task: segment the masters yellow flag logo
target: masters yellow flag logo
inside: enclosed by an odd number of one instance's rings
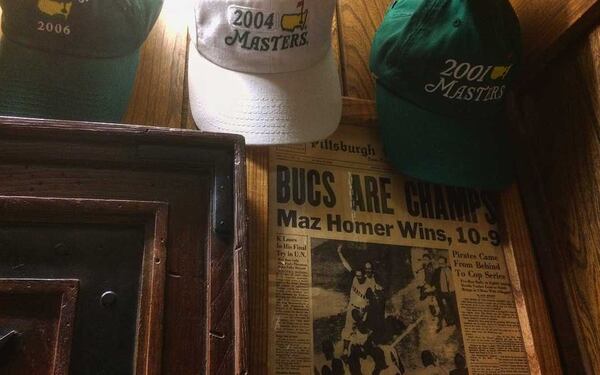
[[[39,0],[37,5],[39,10],[44,13],[51,16],[57,16],[55,15],[63,16],[66,20],[70,13],[72,6],[72,1],[67,1],[69,2],[64,1],[52,0]]]
[[[282,16],[281,23],[281,27],[283,31],[293,32],[297,29],[304,29],[306,25],[308,14],[308,10],[304,10],[304,0],[303,0],[298,3],[297,7],[300,8],[299,13],[291,14],[286,14]]]
[[[504,79],[506,78],[512,67],[512,65],[508,66],[497,66],[492,70],[491,77],[493,80]]]

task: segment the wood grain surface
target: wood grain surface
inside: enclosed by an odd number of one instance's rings
[[[532,234],[537,245],[543,279],[551,306],[560,349],[567,368],[575,373],[600,374],[600,198],[600,143],[598,135],[600,130],[600,80],[598,76],[600,65],[600,27],[587,38],[551,64],[533,85],[531,90],[521,92],[514,113],[518,132],[521,136],[521,152],[524,157],[521,172],[528,216],[534,225]]]
[[[369,56],[373,37],[382,20],[390,0],[339,0],[337,16],[342,79],[343,85],[342,91],[345,96],[367,99],[374,99],[374,83],[371,77],[369,66]]]
[[[520,20],[522,30],[525,53],[526,73],[530,74],[536,71],[558,53],[563,48],[592,26],[597,20],[600,13],[600,1],[596,0],[510,0]]]
[[[186,57],[189,43],[186,26],[189,11],[180,0],[166,0],[163,13],[142,50],[140,67],[125,122],[179,128],[195,128],[190,115],[186,87]],[[390,0],[339,0],[333,33],[334,45],[340,64],[340,76],[343,93],[354,98],[344,101],[345,121],[364,121],[373,125],[377,122],[373,112],[373,82],[368,69],[368,59],[371,41]],[[537,276],[538,272],[547,273],[543,268],[538,270],[523,215],[519,190],[514,187],[502,196],[506,232],[509,238],[508,249],[514,256],[512,280],[521,287],[516,290],[524,304],[520,311],[529,315],[522,322],[525,331],[529,322],[533,347],[537,355],[540,372],[544,374],[560,374],[560,366],[543,294]],[[267,360],[267,313],[267,246],[266,225],[267,147],[248,147],[247,152],[249,236],[250,246],[250,327],[249,342],[251,374],[264,374]],[[598,8],[596,0],[511,0],[521,20],[527,54],[529,61],[541,62],[546,61],[590,23]],[[593,297],[595,288],[578,273],[570,285],[575,289],[588,288],[583,294],[586,298],[581,300],[581,315],[587,332],[596,332],[593,322],[594,315],[584,313],[598,308]],[[589,232],[581,239],[574,229],[564,236],[576,237],[578,246],[591,246],[594,236],[594,220],[581,223],[589,226]],[[583,256],[576,251],[562,267],[588,266],[593,259],[578,260]],[[561,183],[551,167],[546,171],[559,186],[548,188],[555,200],[567,183]],[[580,112],[587,114],[589,122],[594,116],[588,108],[578,107]],[[583,163],[591,176],[590,159],[572,160]],[[580,85],[588,85],[587,92],[593,92],[584,78],[579,76]],[[537,112],[532,110],[527,120],[538,120]],[[582,218],[593,214],[584,209],[577,217]],[[546,220],[564,221],[555,216]],[[581,143],[592,148],[591,141],[583,142]],[[590,67],[586,72],[595,77]],[[586,100],[596,101],[596,95]],[[562,134],[568,134],[565,124]],[[570,342],[565,337],[562,346]],[[540,158],[543,153],[536,147]],[[592,203],[597,208],[600,203]]]
[[[501,219],[501,225],[503,232],[503,237],[507,239],[504,244],[504,252],[513,288],[516,303],[532,374],[562,374],[560,358],[549,312],[545,297],[536,256],[532,244],[523,210],[519,188],[514,185],[500,195]]]
[[[268,199],[267,195],[268,183],[268,147],[247,147],[247,189],[248,195],[247,208],[249,218],[248,222],[249,242],[249,273],[250,282],[249,295],[250,323],[249,352],[250,374],[266,374],[268,355],[268,265],[268,230],[267,221]]]
[[[191,14],[185,4],[189,5],[189,0],[168,0],[164,2],[162,13],[140,52],[140,62],[134,88],[124,122],[130,124],[182,128],[187,119],[183,115],[184,91],[188,37],[187,36],[187,25]]]
[[[44,225],[51,223],[70,224],[107,224],[116,225],[126,223],[135,223],[144,225],[145,229],[142,270],[140,278],[139,315],[137,326],[135,365],[137,374],[154,375],[161,374],[161,357],[153,354],[162,352],[162,329],[163,321],[166,247],[164,240],[167,236],[168,204],[160,202],[122,201],[79,199],[66,199],[0,196],[0,216],[4,221],[14,223],[34,223]],[[71,351],[71,333],[73,329],[75,312],[78,307],[74,300],[69,304],[65,301],[61,304],[70,310],[71,318],[67,319],[62,317],[64,312],[61,308],[60,324],[65,319],[70,337],[60,338],[59,343],[54,349],[68,360],[56,360],[56,364],[66,363],[60,372],[51,373],[56,375],[69,373],[68,359]],[[89,285],[90,279],[78,280],[70,282],[78,288],[80,282]],[[31,236],[40,234],[32,231]],[[16,374],[25,374],[22,370]],[[46,282],[52,284],[52,279]],[[67,293],[70,288],[64,288]],[[71,299],[75,299],[77,292]],[[29,374],[38,372],[25,372]],[[44,284],[40,282],[42,289]]]
[[[158,206],[152,224],[154,228],[146,233],[147,246],[159,240],[167,250],[167,256],[157,251],[143,259],[154,265],[148,277],[142,275],[142,284],[151,286],[147,292],[164,296],[164,314],[160,324],[152,325],[161,328],[163,340],[157,343],[147,335],[148,345],[137,345],[138,349],[154,350],[145,360],[154,369],[162,360],[162,374],[189,374],[238,375],[247,371],[247,285],[245,189],[245,170],[241,136],[205,134],[199,132],[118,125],[11,118],[2,118],[0,122],[0,173],[0,190],[6,197],[26,194],[31,197],[69,199],[73,206],[80,207],[79,199],[111,200],[116,206],[111,209],[118,212],[122,201],[164,202],[168,209]],[[142,298],[139,305],[150,309],[139,313],[157,316],[161,308],[150,299],[146,304]],[[164,269],[164,294],[158,288],[163,285],[154,271]],[[142,334],[144,324],[141,317],[137,326]],[[110,234],[117,226],[107,225],[111,229],[104,232]],[[33,236],[40,242],[45,237]]]
[[[8,327],[17,334],[12,343],[13,347],[10,351],[6,349],[11,343],[7,341],[4,345],[2,355],[3,359],[2,372],[6,375],[50,374],[55,375],[68,375],[71,349],[79,288],[79,281],[71,279],[46,280],[42,279],[2,279],[0,281],[0,322],[3,330],[2,335],[7,334]],[[11,355],[10,362],[5,362],[7,351]],[[19,349],[25,346],[26,350]]]

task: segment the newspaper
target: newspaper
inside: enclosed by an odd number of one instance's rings
[[[328,140],[311,144],[275,147],[270,150],[269,191],[269,374],[383,374],[482,374],[529,374],[529,367],[507,269],[501,248],[494,195],[474,190],[446,187],[411,180],[394,173],[385,159],[376,129],[356,126],[343,126]]]

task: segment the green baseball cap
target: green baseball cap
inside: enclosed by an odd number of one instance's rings
[[[2,38],[0,42],[0,115],[109,122],[119,122],[126,111],[136,74],[140,47],[146,39],[160,12],[164,0],[0,0],[2,11]]]
[[[505,126],[505,96],[516,74],[521,56],[521,37],[518,19],[508,0],[396,0],[391,5],[374,39],[370,60],[370,66],[376,81],[377,106],[383,141],[388,158],[401,173],[426,181],[448,185],[489,189],[501,189],[513,181],[513,162],[510,150],[511,146]]]

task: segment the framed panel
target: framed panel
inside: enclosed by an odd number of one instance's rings
[[[110,364],[112,372],[132,372],[131,363],[135,364],[135,374],[160,374],[160,357],[151,354],[161,352],[161,325],[163,308],[166,254],[166,231],[168,206],[164,203],[154,202],[78,199],[74,200],[27,197],[14,197],[0,196],[0,235],[7,235],[11,238],[0,245],[0,251],[6,251],[4,265],[0,267],[1,274],[14,276],[79,277],[74,282],[85,284],[82,288],[82,304],[78,306],[80,316],[77,322],[75,339],[77,346],[71,373],[81,373],[90,368],[98,370]],[[95,249],[94,233],[102,229],[101,234],[108,237],[105,231],[112,231],[125,227],[141,231],[139,245],[131,248],[136,254],[116,253],[127,247],[111,250],[99,251]],[[84,247],[80,248],[72,243],[77,231],[86,234]],[[109,338],[81,327],[91,320],[98,321],[90,329],[102,329]],[[122,349],[123,341],[129,341],[127,335],[130,329],[135,336],[130,349]],[[90,356],[89,345],[96,345],[106,343],[103,350]],[[109,271],[113,269],[123,268],[125,275],[117,278]],[[112,306],[118,303],[119,294],[123,297],[130,295],[128,303],[119,302],[119,310]],[[141,263],[136,267],[122,267],[128,263]],[[110,285],[114,288],[106,291],[96,288]],[[45,257],[57,258],[62,265],[57,264]],[[87,249],[98,252],[97,256],[87,253]],[[89,336],[95,336],[95,342],[91,344]],[[119,329],[111,330],[116,324],[120,325]],[[61,345],[56,350],[68,350]],[[125,238],[120,233],[117,238],[121,240]],[[107,342],[123,335],[115,342]],[[30,240],[22,236],[34,236]],[[43,246],[49,241],[52,246]],[[16,284],[22,279],[13,279]],[[106,262],[111,253],[113,258]],[[79,250],[78,254],[68,254]]]
[[[7,375],[45,374],[54,375],[68,375],[69,361],[77,297],[79,286],[79,280],[0,279],[0,326],[3,330],[0,334],[0,371]]]
[[[141,330],[136,341],[136,349],[148,364],[136,363],[136,373],[151,373],[160,367],[163,374],[243,374],[247,369],[247,280],[244,153],[242,137],[119,125],[80,123],[10,118],[0,118],[0,196],[4,196],[3,210],[11,210],[11,224],[44,225],[69,234],[61,224],[73,225],[84,239],[88,236],[98,243],[115,235],[121,235],[135,247],[135,233],[142,233],[144,244],[162,242],[166,256],[144,257],[144,262],[151,260],[164,269],[146,268],[144,282],[154,288],[163,283],[165,299],[157,306],[154,299],[140,301],[152,312],[146,325],[150,331]],[[140,225],[149,226],[131,219],[139,216],[142,211],[155,218],[152,230],[139,231]],[[152,334],[154,323],[162,328],[162,339]],[[165,236],[147,234],[155,233],[162,219]],[[76,224],[66,219],[73,210],[78,212]],[[168,216],[161,216],[156,205],[168,207]],[[9,236],[3,236],[0,226],[0,246]],[[163,310],[163,319],[153,319]],[[128,235],[123,228],[134,228]]]

